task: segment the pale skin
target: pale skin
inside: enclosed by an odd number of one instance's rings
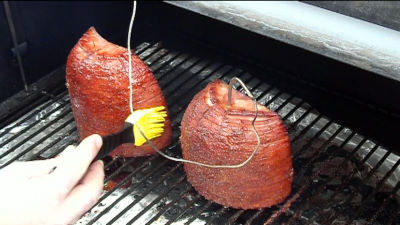
[[[91,135],[83,140],[77,147],[73,146],[69,146],[57,157],[51,159],[26,162],[16,162],[11,164],[0,171],[0,224],[15,225],[41,224],[42,225],[57,225],[72,224],[77,220],[97,202],[102,192],[104,179],[104,166],[101,160],[91,163],[102,145],[102,140],[99,135]],[[57,168],[53,170],[56,165]]]

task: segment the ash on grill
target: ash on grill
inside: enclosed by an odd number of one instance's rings
[[[111,159],[106,162],[106,182],[117,181],[104,192],[98,204],[76,223],[79,224],[178,224],[220,224],[224,223],[239,224],[287,223],[310,224],[364,224],[368,222],[375,224],[387,224],[398,223],[399,197],[400,158],[384,147],[322,115],[308,104],[295,96],[278,89],[239,69],[228,65],[165,49],[158,43],[151,45],[145,42],[134,50],[151,68],[157,78],[167,100],[173,125],[173,140],[171,146],[164,152],[180,158],[179,127],[184,110],[194,95],[212,81],[219,78],[226,82],[236,75],[243,80],[260,102],[280,114],[289,132],[291,141],[294,172],[293,191],[286,202],[268,209],[252,210],[236,210],[224,207],[206,200],[195,191],[186,180],[182,164],[169,161],[157,155],[130,159]],[[56,155],[68,145],[76,143],[78,139],[67,92],[64,91],[0,130],[0,164],[1,168],[17,160],[29,160],[52,157]],[[55,72],[64,76],[64,67]]]

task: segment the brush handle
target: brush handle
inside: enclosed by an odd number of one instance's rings
[[[103,144],[101,148],[93,161],[99,160],[104,158],[116,148],[122,144],[127,143],[134,143],[133,126],[132,128],[133,125],[129,123],[125,123],[123,129],[118,133],[113,134],[103,137],[102,136]]]

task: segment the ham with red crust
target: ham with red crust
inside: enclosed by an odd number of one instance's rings
[[[123,128],[124,122],[130,113],[129,106],[129,92],[128,59],[127,49],[109,42],[101,37],[92,26],[80,39],[70,52],[66,66],[66,79],[73,113],[79,134],[80,138],[82,139],[94,133],[104,136],[118,132]],[[158,106],[163,106],[167,107],[164,97],[156,79],[146,64],[136,55],[132,53],[133,101],[133,109],[140,109]],[[156,153],[147,143],[137,148],[134,144],[123,144],[111,153],[112,156],[131,157],[148,155]],[[165,123],[164,132],[161,136],[152,140],[155,145],[160,149],[164,148],[170,144],[171,136],[171,125],[168,117]]]
[[[289,138],[287,131],[278,115],[262,105],[258,105],[258,115],[255,125],[261,140],[260,148],[251,161],[243,167],[234,169],[226,168],[222,169],[208,168],[186,163],[184,167],[188,180],[198,192],[207,199],[228,207],[247,209],[253,209],[272,206],[281,202],[290,194],[293,175]],[[239,164],[247,159],[257,145],[257,140],[251,124],[255,114],[253,100],[247,96],[233,89],[232,96],[232,106],[227,106],[228,85],[219,80],[217,80],[198,93],[191,102],[186,110],[181,123],[181,142],[183,158],[208,164],[227,165]]]

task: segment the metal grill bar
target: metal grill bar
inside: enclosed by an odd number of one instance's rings
[[[40,155],[50,149],[66,137],[71,135],[75,132],[77,131],[76,127],[72,127],[70,130],[66,131],[62,137],[61,136],[56,139],[51,143],[33,155],[29,158],[28,157],[27,161],[36,160],[40,157]],[[78,141],[78,138],[73,138],[72,141]],[[63,147],[59,148],[63,150],[65,148]],[[68,143],[65,147],[69,145]],[[19,156],[20,157],[23,155]],[[13,159],[16,160],[18,159]]]
[[[165,225],[169,225],[173,223],[174,222],[188,211],[201,196],[199,194],[195,194],[197,195],[189,202],[187,204],[185,208],[183,208],[183,210],[173,218],[166,223]]]
[[[381,188],[386,179],[389,177],[400,164],[400,158],[391,169],[386,174],[379,182],[374,190],[368,194],[364,201],[367,202],[371,199],[372,196],[378,192]],[[358,217],[363,209],[365,208],[363,207],[361,207],[357,209],[354,215],[356,219]],[[350,222],[352,221],[348,221],[346,222]]]
[[[182,164],[178,164],[166,173],[162,175],[162,176],[159,180],[149,187],[147,191],[141,194],[141,196],[140,196],[131,203],[119,213],[111,220],[106,224],[109,225],[113,223],[124,214],[132,207],[136,204],[141,200],[155,188],[159,185],[166,179],[173,174],[176,170],[182,166]],[[182,177],[181,179],[183,180]]]
[[[185,176],[181,176],[178,180],[171,185],[162,195],[160,195],[155,199],[148,205],[139,213],[126,224],[131,224],[139,218],[144,214],[152,207],[156,204],[160,202],[160,200],[164,198],[167,194],[177,186],[183,183],[184,182],[186,177]]]
[[[151,224],[155,221],[168,209],[176,203],[186,194],[191,190],[194,189],[188,184],[185,190],[183,191],[182,191],[180,195],[173,199],[166,205],[165,205],[164,209],[160,211],[152,218],[145,224],[147,225]],[[198,194],[196,200],[201,197]]]
[[[36,120],[36,121],[30,124],[25,128],[21,130],[15,134],[10,138],[4,141],[0,144],[0,148],[4,146],[12,141],[26,132],[31,129],[40,122],[40,120]],[[61,104],[57,107],[53,109],[47,113],[41,118],[44,119],[45,119],[49,117],[55,112],[56,112],[61,109],[69,103],[65,102],[64,104]],[[24,121],[20,121],[19,125],[21,125],[25,120]],[[4,133],[4,134],[8,132],[9,131],[5,132]],[[1,159],[3,157],[1,156],[0,156]]]
[[[379,167],[386,159],[390,154],[390,152],[387,152],[381,159],[377,164],[368,174],[364,179],[363,182],[364,182],[370,178],[376,171]],[[326,222],[332,222],[337,214],[342,213],[342,210],[336,212],[332,217],[328,218],[328,221]],[[351,196],[348,196],[343,204],[348,204],[351,200],[353,195],[349,195]],[[389,173],[390,171],[385,175],[386,179],[391,173]],[[384,181],[384,179],[380,180],[383,181]],[[394,169],[397,167],[393,167]],[[378,189],[378,186],[377,187]]]
[[[30,151],[36,147],[36,145],[32,145],[23,151],[19,153],[15,156],[11,158],[12,159],[2,165],[1,167],[0,165],[0,169],[3,168],[11,163],[26,153]],[[67,125],[74,121],[74,118],[71,118],[66,121],[60,126],[55,129],[49,133],[49,136],[51,136],[55,134],[65,127]],[[41,143],[47,139],[48,139],[48,136],[45,136],[37,141],[37,143]]]
[[[50,100],[46,103],[42,105],[40,105],[40,107],[26,115],[25,118],[31,118],[38,113],[53,104],[54,104],[54,101],[57,101],[63,97],[67,94],[67,91],[65,91],[60,94],[55,99],[51,100]],[[10,131],[14,128],[19,126],[26,120],[19,120],[17,123],[13,124],[13,126],[5,128],[3,132],[1,133],[0,134],[0,138],[7,134]],[[4,146],[5,145],[4,141],[0,146]]]
[[[119,202],[124,198],[138,186],[140,185],[140,183],[144,181],[153,174],[157,172],[157,170],[169,162],[170,161],[164,160],[160,163],[148,173],[139,180],[139,182],[134,185],[129,187],[119,198],[107,207],[96,216],[90,221],[89,220],[88,225],[92,224],[109,211]],[[133,175],[135,173],[131,173],[133,177]]]
[[[287,200],[284,205],[283,205],[271,215],[265,224],[269,224],[273,223],[276,219],[290,208],[291,204],[295,201],[302,195],[304,191],[311,187],[312,183],[313,180],[323,171],[328,167],[323,167],[323,168],[317,171],[308,182],[299,189],[299,191],[292,195],[292,197]],[[325,152],[326,148],[327,145],[332,142],[333,138],[339,133],[335,132],[335,134],[330,137],[328,141],[326,141],[320,149],[324,149],[325,150],[319,152],[319,154],[311,158],[305,166],[301,166],[304,168],[309,168],[309,167],[313,161],[314,162],[322,152]],[[355,135],[354,131],[353,133],[349,135],[346,139],[341,145],[342,147],[351,140],[351,138]],[[303,178],[305,177],[304,171],[306,171],[306,169],[302,169],[301,174],[296,175]],[[310,146],[310,143],[315,139],[311,139],[306,145]],[[296,165],[298,165],[294,162],[294,169],[296,172]],[[294,157],[293,161],[296,161],[299,159],[296,157]],[[335,156],[331,156],[330,158],[332,157],[333,158]],[[325,127],[326,125],[323,127],[326,129]],[[320,133],[319,131],[317,134]]]
[[[209,218],[206,224],[207,225],[212,224],[213,221],[219,216],[225,212],[226,212],[227,208],[225,207],[221,207],[214,215]]]
[[[325,185],[321,185],[318,189],[315,195],[314,195],[305,203],[303,207],[295,213],[289,221],[289,224],[293,223],[298,217],[302,215],[305,210],[309,208],[309,206],[315,202],[316,196],[318,196],[321,192],[325,190],[326,186],[330,181],[334,179],[334,177],[331,178],[324,182]],[[351,158],[361,147],[361,146],[368,140],[364,138],[353,150],[349,155],[348,158]],[[341,164],[334,170],[335,172],[342,166],[347,162],[347,160],[343,160]],[[335,155],[333,156],[331,156],[327,161],[326,159],[327,162],[331,160]],[[312,222],[314,218],[311,218],[308,224],[312,223]],[[343,145],[347,142],[343,142],[342,145],[345,146]]]
[[[65,116],[66,116],[71,113],[71,110],[69,109],[65,111],[60,115],[53,120],[48,123],[47,126],[43,126],[41,127],[35,132],[31,134],[18,143],[8,150],[7,150],[0,155],[0,159],[4,158],[6,156],[10,153],[12,152],[29,140],[41,133],[49,126],[50,126]],[[37,142],[34,146],[38,145],[39,143]],[[5,166],[0,166],[0,169],[4,167]]]
[[[341,184],[340,186],[335,189],[335,193],[330,197],[328,201],[331,201],[339,192],[339,190],[341,190],[346,186],[347,186],[355,174],[356,173],[356,169],[353,169],[352,173],[351,174],[346,180],[346,181]],[[364,164],[376,150],[379,146],[377,143],[372,150],[369,152],[361,162],[361,164]],[[325,224],[329,218],[327,218],[321,223]]]

